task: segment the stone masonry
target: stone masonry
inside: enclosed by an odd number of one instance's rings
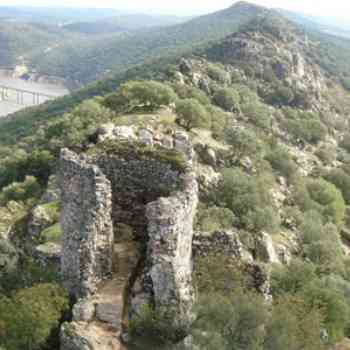
[[[63,232],[63,247],[61,261],[61,266],[65,285],[70,294],[76,298],[87,297],[95,292],[99,283],[111,274],[112,264],[113,229],[111,218],[112,208],[111,185],[109,181],[97,166],[89,165],[85,159],[68,150],[63,150],[61,154],[61,173],[60,180],[62,208],[61,213],[61,225]]]
[[[146,252],[143,258],[143,267],[134,277],[127,300],[128,319],[132,319],[141,312],[145,303],[169,318],[175,327],[188,328],[193,319],[192,309],[194,298],[192,283],[192,256],[193,222],[198,200],[198,188],[192,164],[187,152],[193,152],[189,140],[182,136],[181,144],[187,164],[186,170],[175,169],[164,159],[155,157],[130,159],[122,155],[102,152],[85,155],[78,155],[68,150],[62,150],[60,162],[60,177],[62,214],[61,219],[63,234],[62,274],[68,291],[77,299],[86,298],[97,293],[100,283],[111,275],[114,238],[118,238],[118,225],[123,224],[132,227],[134,234],[134,239],[144,243]],[[134,142],[132,139],[123,142]]]

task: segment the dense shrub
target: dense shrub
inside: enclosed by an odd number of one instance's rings
[[[344,199],[349,206],[350,202],[350,175],[346,173],[343,169],[332,169],[325,177],[328,181],[332,183],[341,191],[344,198]]]
[[[342,227],[345,214],[345,203],[341,192],[332,184],[322,179],[317,179],[315,180],[309,179],[306,181],[300,181],[295,184],[293,197],[296,203],[303,211],[314,210],[318,211],[323,217],[325,222],[330,221],[334,223],[339,227]]]
[[[218,200],[226,207],[232,210],[232,211],[237,217],[242,226],[253,231],[259,231],[264,229],[268,231],[275,231],[278,226],[278,217],[273,209],[270,205],[271,201],[267,185],[263,180],[263,177],[248,176],[240,170],[236,169],[225,169],[222,173],[222,180],[219,186],[217,196]]]
[[[319,212],[315,211],[309,211],[305,213],[303,222],[300,226],[300,230],[302,234],[303,252],[304,256],[306,257],[317,266],[318,273],[336,273],[340,274],[344,273],[344,265],[343,258],[344,258],[342,250],[340,237],[336,225],[328,223],[329,224],[324,225],[323,218]]]
[[[316,154],[325,165],[332,165],[332,163],[336,160],[337,156],[337,151],[335,146],[331,145],[324,145],[318,149],[315,154]]]
[[[164,350],[173,344],[183,339],[186,334],[186,331],[173,325],[173,319],[160,311],[156,311],[150,304],[143,304],[139,312],[129,323],[130,344],[133,349],[143,348],[156,349],[162,349]]]
[[[208,72],[208,76],[212,79],[222,84],[229,83],[230,81],[230,76],[223,68],[218,65],[210,64],[207,71]]]
[[[286,106],[291,105],[291,104],[294,100],[295,96],[293,90],[289,87],[285,86],[281,84],[274,84],[271,92],[265,97],[265,101],[270,104],[278,106]]]
[[[234,215],[231,210],[226,208],[212,207],[205,208],[207,207],[200,206],[197,215],[197,225],[199,230],[203,232],[213,232],[232,228],[236,220]]]
[[[292,159],[290,154],[287,149],[280,146],[275,146],[266,155],[265,159],[268,160],[274,170],[280,175],[290,179],[294,176],[297,170],[297,167],[295,163]]]
[[[320,309],[316,306],[309,305],[303,298],[296,296],[286,296],[282,298],[278,298],[270,308],[270,314],[261,296],[248,292],[237,292],[230,297],[206,294],[200,298],[197,308],[198,316],[193,328],[194,342],[204,349],[211,350],[225,350],[235,349],[250,350],[279,350],[283,349],[300,350],[320,350],[323,345],[320,338],[320,332],[322,325],[323,315]]]
[[[68,310],[68,299],[62,289],[56,285],[52,284],[40,284],[30,288],[18,291],[12,298],[2,297],[0,299],[0,345],[9,350],[26,349],[37,349],[46,343],[53,329],[59,326],[59,322],[64,312]]]
[[[13,270],[9,271],[3,271],[1,275],[0,295],[2,294],[7,296],[11,296],[14,292],[22,289],[26,289],[30,288],[39,283],[45,283],[54,284],[60,281],[60,277],[59,274],[55,268],[48,265],[44,267],[36,263],[30,259],[23,259],[22,263]]]
[[[62,147],[70,147],[79,146],[87,140],[88,136],[92,135],[101,124],[109,122],[115,115],[112,111],[103,106],[98,102],[94,100],[87,100],[70,112],[65,114],[60,118],[50,123],[46,131],[46,137],[52,149],[57,152]]]
[[[339,227],[342,225],[345,213],[345,203],[342,195],[340,191],[332,184],[322,179],[308,181],[307,188],[310,196],[313,201],[319,204],[323,207],[323,213],[324,217],[329,218],[333,222]]]
[[[266,321],[267,315],[267,311],[264,305],[263,300],[260,296],[250,293],[244,293],[240,292],[229,298],[216,295],[211,295],[203,296],[200,300],[197,307],[198,317],[193,332],[196,343],[203,348],[210,350],[223,349],[221,350],[238,349],[247,350],[254,349],[258,350],[263,349],[264,333],[262,325]]]
[[[313,305],[308,305],[306,301],[300,296],[286,295],[275,300],[272,310],[271,317],[266,326],[266,331],[264,349],[269,350],[279,350],[283,349],[294,350],[318,350],[324,348],[320,338],[320,332],[323,321],[323,316],[322,311]]]
[[[225,135],[225,130],[227,130],[230,118],[228,114],[229,113],[226,113],[221,109],[212,105],[211,105],[206,106],[206,107],[211,119],[211,128],[213,137],[218,140],[223,140]]]
[[[241,104],[241,110],[243,114],[247,117],[250,122],[259,128],[266,129],[270,128],[272,119],[271,118],[271,113],[268,107],[262,103],[260,102],[247,102],[249,103]]]
[[[284,122],[284,126],[287,132],[299,139],[311,143],[316,144],[320,141],[324,140],[327,134],[327,130],[320,120],[319,115],[315,113],[296,110],[290,108],[284,110],[286,118]]]
[[[211,104],[210,98],[201,90],[195,87],[184,84],[177,83],[172,85],[177,95],[182,99],[192,98],[197,100],[203,105],[207,106]]]
[[[229,112],[239,111],[240,101],[240,96],[238,92],[231,88],[222,88],[215,92],[214,96],[213,97],[214,102],[223,109]]]
[[[324,315],[324,324],[330,336],[330,341],[334,342],[343,339],[345,334],[344,334],[348,325],[350,314],[350,310],[349,305],[343,294],[334,288],[329,286],[326,287],[322,281],[315,281],[306,285],[302,293],[302,296],[306,303],[310,307],[317,307]]]
[[[318,325],[319,331],[321,326],[327,329],[331,342],[336,341],[342,338],[348,327],[349,313],[349,303],[347,299],[350,289],[350,285],[339,276],[332,275],[325,277],[319,278],[316,265],[298,260],[293,260],[290,266],[283,266],[275,267],[272,273],[272,289],[277,301],[282,297],[282,301],[288,295],[293,296],[293,307],[290,306],[289,311],[282,315],[293,313],[301,301],[304,311],[299,310],[300,314],[304,319],[309,312],[313,313],[318,310],[318,315],[315,321]],[[279,336],[276,334],[272,338],[267,341],[274,343]],[[286,326],[283,321],[280,324],[281,328]],[[310,323],[308,327],[313,327]],[[307,331],[306,327],[303,332]]]
[[[314,210],[310,210],[305,213],[301,223],[300,228],[302,235],[302,239],[304,244],[309,244],[315,241],[321,240],[323,237],[323,230],[324,220],[322,216],[318,211]]]
[[[298,293],[303,290],[306,285],[311,282],[317,278],[316,271],[316,267],[311,263],[298,259],[293,259],[288,266],[283,265],[279,266],[275,266],[272,272],[271,277],[271,289],[274,296],[282,296],[285,294],[294,294]]]
[[[23,182],[26,176],[35,176],[41,185],[46,184],[51,173],[52,168],[54,164],[54,157],[49,151],[43,150],[36,150],[31,153],[28,153],[22,150],[18,150],[0,161],[0,189],[4,186],[11,184],[13,182]]]
[[[229,296],[241,289],[247,290],[253,286],[253,279],[245,270],[244,264],[242,264],[239,260],[223,255],[221,251],[217,251],[214,249],[205,257],[200,256],[195,258],[194,279],[195,285],[199,293],[208,294],[217,294]]]
[[[210,128],[211,124],[210,116],[204,106],[200,104],[197,100],[193,99],[186,99],[182,100],[179,100],[176,104],[177,122],[182,126],[189,130],[193,128]]]
[[[153,111],[162,105],[168,105],[171,103],[175,102],[177,96],[171,87],[163,83],[155,81],[129,81],[121,86],[117,92],[106,97],[104,101],[104,105],[114,111],[118,112],[129,113],[139,108]]]
[[[254,131],[247,129],[241,129],[227,128],[225,135],[225,139],[227,143],[231,146],[234,154],[237,158],[241,158],[245,156],[256,157],[261,151],[262,145]]]
[[[34,197],[38,197],[41,193],[41,188],[35,177],[29,176],[25,178],[24,182],[18,183],[13,183],[8,186],[3,188],[3,189],[0,193],[0,201],[3,205],[12,200],[15,201],[25,201]]]

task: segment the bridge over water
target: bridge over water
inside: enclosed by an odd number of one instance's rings
[[[23,106],[29,106],[38,105],[52,99],[58,97],[54,95],[45,94],[41,92],[26,90],[13,87],[4,85],[0,85],[0,101],[6,101],[17,104]]]

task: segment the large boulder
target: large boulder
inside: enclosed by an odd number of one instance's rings
[[[264,232],[262,232],[256,237],[255,242],[255,252],[257,259],[265,263],[280,263],[279,258],[274,246],[272,239],[270,235]]]

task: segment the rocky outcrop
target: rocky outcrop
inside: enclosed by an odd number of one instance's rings
[[[325,78],[321,71],[320,67],[305,60],[304,57],[308,55],[305,49],[306,44],[292,34],[288,40],[281,39],[279,36],[275,36],[263,31],[259,32],[249,30],[245,32],[239,32],[227,37],[208,50],[208,54],[211,59],[222,62],[226,65],[232,65],[240,67],[244,65],[254,71],[257,76],[262,77],[268,81],[272,79],[277,79],[296,91],[305,93],[310,100],[315,103],[322,98],[322,93],[326,88]],[[284,34],[282,30],[279,34]]]
[[[271,237],[270,235],[264,232],[260,232],[255,239],[255,254],[257,259],[265,263],[280,263],[278,254],[277,253]]]

